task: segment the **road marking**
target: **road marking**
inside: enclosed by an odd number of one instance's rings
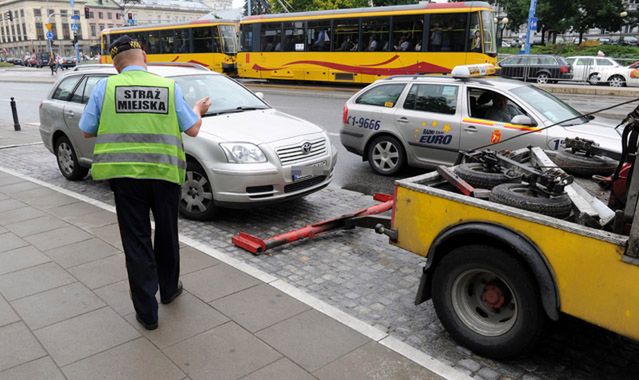
[[[288,295],[360,333],[440,376],[449,379],[471,380],[471,377],[448,365],[436,358],[405,343],[383,331],[363,321],[358,319],[288,283],[229,255],[194,239],[181,235],[180,241],[194,248],[268,284]],[[29,181],[116,214],[115,207],[106,203],[23,174],[13,170],[0,166],[0,171]]]

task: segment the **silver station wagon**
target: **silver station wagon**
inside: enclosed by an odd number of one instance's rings
[[[567,137],[578,137],[594,140],[602,146],[614,150],[619,150],[621,138],[611,125],[599,122],[585,116],[554,96],[529,84],[503,78],[481,75],[490,72],[484,65],[456,67],[450,76],[397,76],[379,80],[363,89],[349,99],[345,104],[340,135],[343,147],[367,160],[374,171],[383,175],[394,175],[405,165],[423,168],[431,168],[438,165],[450,165],[455,161],[460,150],[470,150],[497,143],[496,150],[521,148],[531,145],[553,150],[559,150]],[[526,132],[532,133],[506,142],[501,141]],[[570,118],[575,119],[551,128],[543,128]]]
[[[194,138],[184,135],[184,146],[187,157],[186,182],[183,187],[179,211],[187,218],[202,220],[213,218],[220,207],[248,207],[275,202],[306,195],[326,187],[332,180],[338,152],[321,128],[309,122],[273,109],[261,99],[261,94],[252,92],[228,77],[194,65],[149,65],[149,72],[174,79],[179,85],[189,105],[208,95],[213,103],[203,121],[198,137]],[[40,134],[45,145],[56,157],[60,171],[69,181],[86,178],[90,168],[95,138],[85,139],[78,126],[81,115],[94,87],[99,80],[117,72],[109,65],[88,65],[65,76],[56,83],[47,98],[40,104]]]

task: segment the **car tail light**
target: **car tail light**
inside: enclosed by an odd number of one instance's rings
[[[560,67],[560,73],[569,73],[571,70],[571,66],[567,65],[565,65]]]
[[[342,118],[342,122],[343,124],[347,124],[348,120],[348,109],[347,105],[344,105]]]

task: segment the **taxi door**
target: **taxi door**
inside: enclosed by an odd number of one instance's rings
[[[460,144],[460,122],[461,86],[457,84],[419,83],[413,83],[400,107],[396,110],[396,126],[407,146],[407,154],[410,161],[431,165],[450,164],[456,160]]]
[[[516,149],[531,145],[546,147],[546,131],[541,129],[542,123],[537,126],[525,125],[516,125],[494,116],[495,112],[490,112],[493,105],[492,99],[496,95],[501,95],[508,100],[507,105],[518,112],[511,111],[511,113],[520,114],[530,117],[535,122],[535,118],[525,105],[520,104],[504,93],[494,91],[483,88],[467,85],[465,91],[463,112],[461,124],[461,149],[468,151],[492,144],[501,143],[495,146],[494,150]],[[504,143],[500,141],[530,131],[535,132]],[[492,149],[488,147],[484,149]]]

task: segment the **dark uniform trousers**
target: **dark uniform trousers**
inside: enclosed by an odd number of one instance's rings
[[[159,287],[161,299],[166,299],[174,295],[177,289],[180,266],[177,215],[181,189],[179,185],[161,180],[122,178],[110,179],[110,187],[114,192],[119,227],[126,260],[126,265],[133,304],[138,315],[147,323],[155,323],[158,319],[158,305],[155,295]],[[155,219],[155,235],[153,245],[151,239],[150,211]]]

